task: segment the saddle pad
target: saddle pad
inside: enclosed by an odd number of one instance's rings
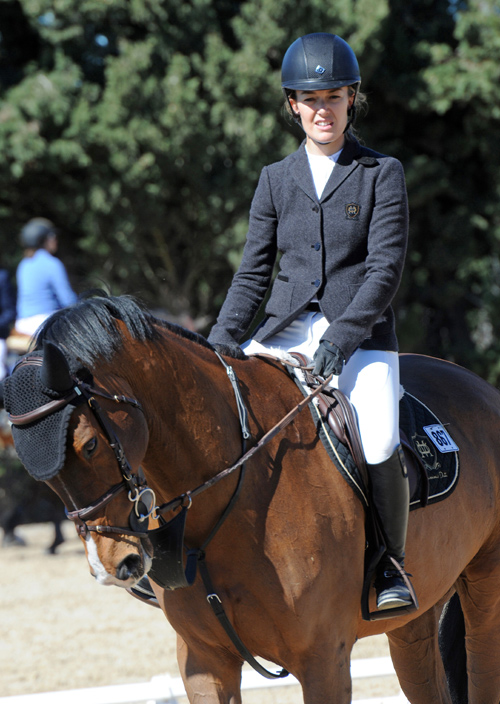
[[[405,392],[400,402],[400,426],[427,475],[428,485],[428,497],[422,497],[418,486],[411,498],[410,505],[410,510],[418,508],[426,504],[437,503],[450,495],[457,485],[459,476],[459,452],[450,448],[449,437],[444,436],[444,441],[440,440],[440,435],[443,431],[441,422],[429,408],[410,393]],[[437,435],[430,430],[433,426],[439,426]]]
[[[413,450],[413,455],[421,461],[415,476],[411,478],[412,495],[410,501],[410,511],[429,504],[441,501],[447,497],[457,485],[459,474],[459,451],[440,452],[422,428],[435,425],[441,426],[440,421],[428,407],[411,394],[405,392],[400,402],[400,428]],[[369,494],[361,475],[347,446],[341,443],[313,401],[309,406],[321,440],[326,450],[336,467],[366,508],[369,504]],[[307,392],[297,378],[294,379],[305,396]],[[422,471],[426,471],[427,481],[420,476]],[[427,484],[429,489],[427,494]]]

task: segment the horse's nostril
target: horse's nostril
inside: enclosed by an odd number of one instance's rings
[[[140,556],[135,554],[131,554],[124,558],[117,568],[116,571],[116,578],[120,580],[125,581],[132,577],[136,577],[140,575],[142,571],[142,560]]]

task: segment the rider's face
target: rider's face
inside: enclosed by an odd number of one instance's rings
[[[349,95],[349,88],[345,86],[334,90],[295,91],[295,97],[290,97],[290,103],[293,110],[300,117],[302,126],[306,134],[308,150],[314,153],[332,154],[341,149],[344,143],[344,133],[348,120],[348,111],[354,100],[354,95]]]

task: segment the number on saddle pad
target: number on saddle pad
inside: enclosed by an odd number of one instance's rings
[[[434,424],[426,426],[422,428],[438,450],[442,453],[455,452],[459,450],[458,446],[457,446],[443,426],[439,424]]]

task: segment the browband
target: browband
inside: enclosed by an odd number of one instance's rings
[[[23,414],[17,416],[8,414],[8,419],[13,426],[22,426],[39,420],[55,412],[69,403],[76,397],[82,395],[80,389],[75,387],[65,396],[63,398],[51,401],[43,405],[38,408]]]

